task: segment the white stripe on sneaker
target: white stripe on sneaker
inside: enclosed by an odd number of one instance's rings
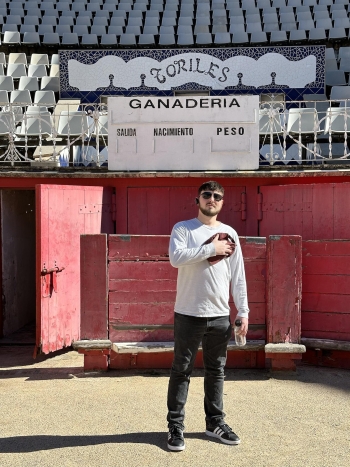
[[[223,433],[224,435],[224,432],[219,426],[215,428],[214,431],[215,434],[221,437],[222,435]]]

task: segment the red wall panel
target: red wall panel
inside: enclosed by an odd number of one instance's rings
[[[168,259],[164,257],[159,261],[159,255],[166,250],[170,237],[128,235],[120,237],[111,235],[109,239],[109,331],[110,339],[115,342],[132,341],[172,341],[173,334],[174,305],[176,294],[177,269],[171,266]],[[241,243],[243,255],[245,261],[251,324],[255,326],[249,333],[249,339],[264,339],[266,335],[265,320],[266,243],[264,239],[252,238],[241,238]],[[237,311],[231,301],[231,318],[235,318]]]
[[[128,188],[128,233],[132,234],[151,235],[169,235],[175,223],[196,217],[198,213],[198,208],[195,202],[198,186],[188,187],[176,187],[168,186],[166,187],[146,187],[140,188],[132,187]],[[219,220],[231,226],[237,231],[239,235],[246,235],[246,222],[242,220],[241,207],[241,194],[245,192],[245,187],[225,187],[224,205],[219,216]]]
[[[263,236],[276,235],[301,235],[304,240],[321,239],[350,239],[350,224],[347,220],[350,214],[350,183],[325,183],[325,184],[266,186],[259,187],[263,200],[262,205],[263,217],[259,224],[259,235]]]
[[[350,241],[340,240],[303,241],[303,282],[302,305],[302,337],[308,337],[341,340],[350,340],[350,266]]]

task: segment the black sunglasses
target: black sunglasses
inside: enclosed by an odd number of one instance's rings
[[[223,196],[217,193],[214,193],[207,191],[203,192],[199,195],[201,196],[205,199],[211,199],[212,195],[213,196],[215,201],[221,201],[223,198]]]

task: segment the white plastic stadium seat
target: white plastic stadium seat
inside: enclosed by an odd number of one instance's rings
[[[99,37],[95,34],[93,34],[89,33],[91,34],[83,35],[81,41],[81,45],[91,47],[97,47],[99,43],[98,38]]]
[[[284,119],[284,115],[278,112],[278,110],[268,109],[263,109],[259,111],[259,134],[263,135],[278,134],[282,134],[284,130],[284,126],[285,122]]]
[[[58,127],[58,136],[63,136],[68,137],[68,135],[72,137],[76,137],[80,135],[86,136],[88,133],[88,118],[85,112],[81,111],[75,111],[71,112],[67,111],[62,111],[59,116]]]
[[[23,117],[22,123],[19,129],[20,130],[15,133],[19,136],[36,137],[40,137],[46,138],[52,135],[52,130],[51,115],[46,107],[29,106]]]
[[[40,37],[38,33],[36,32],[26,32],[23,34],[22,43],[23,44],[28,46],[32,46],[40,44]]]
[[[59,77],[59,65],[57,64],[51,64],[49,75],[51,77]]]
[[[14,90],[14,87],[13,78],[9,76],[0,76],[0,88],[1,90],[10,91]]]
[[[14,133],[15,129],[15,121],[13,112],[9,111],[1,111],[0,114],[0,136],[7,136],[11,133]]]
[[[338,133],[342,134],[350,132],[350,107],[333,107],[327,109],[325,128],[325,133],[329,133],[330,131],[333,133]]]
[[[47,76],[47,69],[45,65],[41,64],[36,65],[32,64],[30,64],[28,68],[28,76],[30,77],[34,77],[41,78],[45,76]]]
[[[21,106],[32,105],[32,101],[31,96],[29,90],[15,90],[11,92],[10,99],[10,103],[12,104],[16,104]]]
[[[58,66],[59,62],[59,54],[52,54],[51,59],[51,65],[57,64]]]
[[[9,102],[8,96],[8,92],[5,90],[0,90],[0,107],[1,107],[8,104]]]
[[[35,53],[31,55],[30,65],[44,65],[49,66],[49,61],[48,54],[43,54]]]
[[[35,93],[34,100],[34,104],[41,106],[51,107],[55,107],[56,103],[55,95],[53,91],[52,90],[48,90],[44,91],[40,90],[42,91],[36,91]]]
[[[5,31],[3,39],[3,44],[12,45],[16,45],[20,44],[20,33],[15,31]]]
[[[57,77],[52,77],[48,76],[50,77],[43,77],[41,80],[41,90],[51,90],[55,92],[58,92],[59,90],[59,78]]]
[[[8,64],[17,64],[21,63],[27,66],[27,57],[25,53],[10,53],[8,57]]]
[[[7,76],[9,76],[15,79],[19,79],[22,76],[27,76],[27,73],[26,66],[22,63],[14,64],[8,64],[7,71]]]
[[[23,90],[36,91],[39,89],[38,78],[34,77],[30,77],[22,76],[19,81],[18,88],[18,90]]]
[[[290,108],[289,111],[287,126],[287,132],[291,134],[310,134],[317,133],[321,132],[319,124],[318,114],[316,109],[308,108]]]
[[[341,100],[350,99],[350,86],[333,86],[331,90],[331,94],[330,96],[331,100]]]

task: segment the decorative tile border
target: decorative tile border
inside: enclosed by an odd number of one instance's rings
[[[103,50],[68,50],[60,51],[60,98],[77,98],[85,102],[99,102],[100,96],[117,95],[127,96],[134,95],[173,95],[174,90],[183,90],[192,91],[209,90],[211,95],[284,93],[287,100],[300,100],[304,93],[313,94],[324,93],[325,53],[325,46],[302,46],[298,47],[273,47],[198,49],[149,49]]]

